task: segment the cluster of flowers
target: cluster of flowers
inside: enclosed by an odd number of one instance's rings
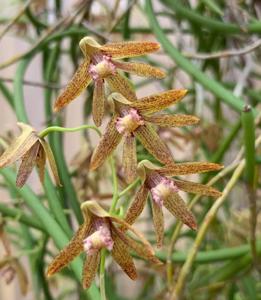
[[[99,263],[101,249],[106,248],[127,275],[134,280],[137,276],[136,269],[129,251],[133,250],[137,255],[154,263],[161,263],[156,257],[152,247],[141,234],[131,226],[142,212],[149,194],[151,201],[156,238],[158,247],[162,247],[164,234],[164,221],[162,207],[165,206],[174,216],[193,229],[197,227],[195,218],[179,195],[180,191],[215,197],[219,197],[221,193],[212,187],[201,184],[178,179],[172,177],[218,170],[223,167],[217,164],[204,162],[180,163],[175,163],[170,150],[160,138],[151,124],[166,127],[177,127],[196,124],[200,120],[196,117],[189,115],[158,113],[180,100],[186,95],[186,90],[171,90],[138,99],[129,80],[117,71],[120,70],[147,77],[162,78],[166,75],[162,70],[140,62],[123,62],[118,59],[143,55],[159,50],[159,44],[155,42],[129,42],[109,43],[102,46],[90,37],[85,37],[80,42],[80,47],[84,55],[84,60],[65,89],[56,101],[54,110],[58,111],[74,99],[93,81],[94,85],[92,112],[94,123],[99,127],[102,123],[104,114],[105,94],[104,84],[107,83],[111,93],[107,98],[111,103],[114,110],[113,115],[91,158],[90,169],[94,170],[100,167],[123,138],[123,171],[127,182],[130,183],[140,175],[142,184],[127,211],[124,220],[108,213],[94,201],[86,201],[81,205],[84,221],[71,241],[50,264],[47,274],[51,275],[60,270],[84,250],[87,254],[83,274],[83,287],[88,288],[95,276]],[[22,133],[0,158],[0,167],[5,167],[20,159],[22,160],[17,177],[17,186],[22,187],[31,173],[34,166],[38,168],[40,180],[44,181],[44,171],[47,157],[50,164],[56,183],[60,185],[58,173],[52,152],[46,141],[29,125],[19,124],[22,129]],[[136,147],[136,138],[163,166],[159,167],[146,160],[137,164]],[[132,232],[140,242],[129,236],[126,232]]]

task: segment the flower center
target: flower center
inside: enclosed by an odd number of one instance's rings
[[[137,110],[132,108],[131,108],[127,114],[125,116],[117,118],[116,123],[116,128],[118,132],[122,134],[125,133],[131,133],[137,129],[140,125],[144,125],[144,121],[140,115],[139,115]]]
[[[108,224],[103,221],[104,220],[100,220],[94,225],[97,229],[94,233],[89,236],[83,241],[84,247],[85,252],[90,255],[94,254],[95,253],[101,249],[104,248],[108,249],[110,252],[112,249],[114,244]]]
[[[151,189],[152,198],[155,203],[161,207],[163,206],[163,203],[166,198],[172,193],[174,193],[178,192],[178,189],[174,182],[174,181],[171,180],[165,177],[162,177],[159,183]]]
[[[100,57],[94,58],[95,63],[90,64],[89,70],[88,71],[94,81],[99,80],[97,79],[102,79],[110,75],[115,74],[116,70],[116,66],[113,63],[110,56],[104,55],[102,55],[100,59]]]

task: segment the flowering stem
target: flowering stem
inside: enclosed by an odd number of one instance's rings
[[[48,127],[40,132],[39,135],[39,137],[43,138],[49,134],[49,133],[54,132],[74,132],[86,129],[91,129],[95,130],[98,134],[99,135],[101,136],[101,132],[100,131],[96,126],[90,125],[82,125],[82,126],[70,128],[68,128],[57,126],[52,126]]]
[[[106,253],[106,249],[102,249],[101,252],[100,269],[100,292],[101,298],[102,300],[106,300],[106,296],[105,283],[105,263]]]

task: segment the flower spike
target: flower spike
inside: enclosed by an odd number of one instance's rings
[[[122,62],[115,59],[133,57],[147,54],[159,50],[159,44],[155,42],[130,42],[110,43],[102,46],[91,37],[86,37],[81,40],[79,44],[84,56],[84,60],[65,89],[57,99],[55,103],[54,110],[57,112],[72,101],[93,81],[94,85],[93,110],[93,116],[94,122],[97,126],[101,125],[104,112],[104,104],[105,100],[104,89],[104,82],[106,81],[112,92],[118,92],[129,98],[132,101],[136,100],[136,94],[131,84],[127,78],[121,75],[118,71],[119,70],[132,73],[141,76],[158,78],[162,78],[166,75],[162,70],[143,63],[133,62]]]
[[[130,224],[133,224],[142,211],[144,207],[149,194],[151,194],[151,200],[153,216],[153,220],[156,234],[157,246],[161,247],[163,242],[164,230],[164,220],[162,210],[163,205],[178,219],[195,231],[197,227],[195,218],[192,213],[187,207],[185,203],[179,195],[179,191],[181,191],[214,197],[218,197],[222,195],[222,193],[212,187],[201,184],[173,178],[169,178],[166,176],[174,176],[199,173],[220,170],[223,166],[213,163],[199,162],[171,164],[161,167],[156,166],[147,160],[140,162],[138,168],[138,173],[143,182],[133,201],[128,209],[124,220]]]
[[[49,277],[63,268],[82,252],[85,252],[87,256],[85,262],[83,270],[83,288],[89,288],[95,277],[100,261],[100,253],[101,249],[105,248],[110,251],[112,256],[122,269],[131,279],[135,280],[137,277],[137,273],[130,250],[132,250],[142,257],[156,264],[160,264],[160,262],[155,256],[152,247],[140,233],[123,220],[108,213],[94,201],[86,201],[81,206],[82,211],[84,218],[84,222],[80,227],[70,242],[54,259],[49,266],[47,272]],[[132,232],[140,241],[140,243],[126,234],[126,230]]]

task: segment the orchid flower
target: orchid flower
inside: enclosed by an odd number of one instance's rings
[[[134,199],[127,211],[125,219],[129,224],[133,224],[137,218],[142,212],[149,194],[151,195],[151,200],[154,226],[156,234],[157,246],[161,247],[163,242],[164,232],[164,221],[162,208],[165,206],[169,212],[186,225],[195,230],[197,226],[195,218],[182,199],[179,194],[180,191],[213,197],[219,197],[222,193],[210,186],[169,177],[214,171],[220,170],[223,166],[214,163],[200,162],[173,163],[162,167],[158,167],[146,160],[140,162],[138,168],[138,173],[143,182]]]
[[[186,94],[186,90],[180,90],[170,90],[139,99],[135,101],[129,101],[122,95],[118,93],[111,93],[110,98],[114,104],[114,115],[108,125],[102,137],[91,158],[90,169],[93,170],[101,166],[106,159],[118,145],[123,137],[124,142],[123,147],[123,170],[128,183],[134,180],[136,176],[137,163],[135,138],[138,138],[143,145],[156,159],[165,164],[173,163],[173,158],[171,152],[165,144],[160,138],[151,124],[161,126],[176,127],[196,124],[199,120],[196,116],[184,115],[154,114],[181,100]]]
[[[137,278],[137,273],[130,250],[134,251],[139,256],[156,264],[162,263],[155,257],[154,252],[151,246],[146,240],[143,235],[124,221],[116,216],[112,216],[94,201],[86,201],[81,206],[84,218],[84,222],[80,227],[70,242],[54,259],[49,266],[47,271],[47,275],[50,276],[57,272],[66,266],[77,256],[82,252],[86,252],[86,258],[83,269],[83,278],[82,280],[84,288],[89,288],[95,277],[100,261],[100,253],[102,249],[106,249],[109,251],[116,262],[129,277],[134,280]],[[136,237],[140,239],[141,243],[127,235],[127,231],[132,232]]]
[[[9,166],[17,161],[21,158],[21,163],[18,171],[16,183],[17,187],[22,187],[25,183],[32,172],[34,166],[36,166],[38,170],[40,180],[43,184],[45,171],[46,159],[48,159],[55,181],[58,186],[61,186],[57,168],[53,153],[49,145],[43,138],[39,137],[34,129],[30,126],[26,124],[22,123],[18,123],[18,126],[21,128],[22,132],[14,141],[5,151],[0,158],[0,168]]]
[[[98,126],[100,126],[103,118],[105,97],[104,92],[104,80],[109,86],[112,91],[116,91],[132,100],[136,100],[136,95],[130,82],[123,76],[119,74],[117,70],[133,73],[142,76],[148,77],[163,78],[166,74],[161,70],[144,63],[136,62],[126,62],[120,61],[117,59],[139,56],[157,51],[160,47],[158,43],[145,41],[139,42],[134,41],[109,43],[102,46],[90,37],[86,37],[81,40],[79,44],[84,56],[84,60],[67,86],[60,96],[56,99],[54,110],[58,111],[73,100],[93,81],[94,85],[93,102],[92,106],[94,123]]]

